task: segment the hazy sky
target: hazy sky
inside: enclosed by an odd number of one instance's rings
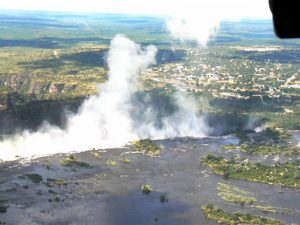
[[[0,0],[0,9],[18,9],[35,10],[58,11],[92,12],[109,13],[141,14],[142,15],[157,15],[166,17],[167,29],[173,37],[182,41],[197,41],[200,45],[205,46],[210,39],[215,36],[222,21],[229,20],[233,20],[237,21],[243,19],[264,19],[271,18],[271,14],[267,0]]]
[[[177,13],[183,11],[187,13],[191,10],[194,11],[198,9],[202,12],[207,8],[207,13],[211,13],[213,7],[214,11],[213,14],[223,14],[226,10],[227,17],[238,18],[270,18],[271,16],[268,5],[268,0],[0,0],[0,9],[11,9],[34,10],[59,11],[95,12],[112,13],[146,14],[161,15],[170,15],[172,16]]]

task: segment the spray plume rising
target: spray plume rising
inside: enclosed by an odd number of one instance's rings
[[[219,31],[219,28],[222,21],[238,21],[243,19],[256,18],[254,19],[267,18],[271,18],[270,9],[269,11],[268,1],[264,0],[187,0],[182,0],[176,1],[176,4],[172,4],[169,0],[167,0],[171,9],[169,11],[170,16],[167,22],[167,29],[173,37],[182,41],[196,41],[199,46],[206,46],[209,40],[213,39]]]
[[[157,50],[155,46],[150,46],[143,48],[137,44],[123,36],[118,35],[112,40],[108,55],[109,79],[101,88],[101,93],[86,100],[79,109],[78,113],[70,115],[68,119],[66,129],[62,129],[45,122],[37,132],[24,131],[24,132],[11,138],[7,139],[0,143],[0,159],[5,160],[13,160],[16,156],[28,158],[38,156],[88,150],[94,148],[102,148],[119,147],[124,145],[130,141],[143,138],[149,138],[156,139],[188,136],[199,137],[204,136],[207,130],[202,118],[197,111],[196,105],[192,98],[188,98],[182,94],[176,94],[174,97],[177,110],[173,113],[162,118],[159,127],[157,123],[154,110],[150,105],[143,108],[143,120],[138,121],[132,116],[132,112],[136,106],[132,100],[133,95],[137,92],[136,84],[138,76],[151,65],[155,64],[155,58]]]

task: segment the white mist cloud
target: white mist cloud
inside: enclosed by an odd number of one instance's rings
[[[175,105],[178,109],[173,113],[161,118],[161,127],[159,128],[156,126],[157,122],[157,116],[154,114],[158,113],[149,105],[145,108],[144,115],[147,119],[140,123],[137,128],[137,132],[142,135],[140,138],[144,138],[161,139],[177,137],[203,137],[212,130],[206,125],[203,117],[199,114],[199,110],[196,101],[192,96],[188,96],[184,93],[178,91],[173,97]]]
[[[222,21],[234,21],[249,18],[255,19],[270,18],[271,14],[268,5],[268,1],[260,0],[259,1],[253,0],[187,0],[176,2],[172,10],[171,17],[167,22],[167,28],[172,36],[183,41],[196,41],[201,46],[205,46],[209,40],[215,36]]]
[[[137,139],[138,137],[134,130],[130,113],[133,106],[130,101],[131,96],[136,92],[136,80],[138,75],[150,65],[155,63],[155,57],[157,50],[154,46],[149,46],[143,49],[138,45],[123,36],[116,36],[112,41],[108,57],[109,75],[109,80],[101,89],[101,94],[87,100],[83,105],[79,113],[70,119],[68,129],[71,136],[88,136],[88,145],[85,138],[82,143],[75,145],[81,149],[87,149],[95,147],[102,148],[121,146],[131,140]]]
[[[46,123],[36,132],[25,131],[22,133],[0,143],[0,159],[5,160],[14,160],[15,156],[28,157],[89,150],[93,148],[99,148],[120,147],[130,141],[142,138],[150,138],[154,139],[189,136],[200,137],[204,136],[207,130],[203,121],[202,117],[198,114],[195,102],[181,94],[177,94],[174,98],[176,99],[175,104],[178,110],[174,113],[166,116],[162,119],[162,125],[159,127],[155,126],[157,118],[151,106],[145,106],[142,111],[145,119],[137,122],[130,112],[137,106],[131,100],[133,96],[137,91],[136,85],[138,76],[148,67],[155,63],[156,47],[150,46],[144,48],[123,36],[117,35],[111,42],[110,50],[108,55],[109,79],[107,83],[103,84],[100,94],[89,98],[82,105],[78,113],[69,116],[67,123],[67,128],[64,130]]]

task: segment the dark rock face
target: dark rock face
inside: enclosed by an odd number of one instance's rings
[[[19,96],[16,94],[11,96],[10,97],[10,102],[9,107],[5,110],[0,111],[0,135],[12,134],[20,130],[28,129],[33,131],[39,128],[44,121],[46,121],[52,124],[59,126],[63,128],[68,114],[67,112],[76,112],[84,99],[85,98],[80,98],[69,100],[44,100],[40,101],[35,99],[18,99]]]

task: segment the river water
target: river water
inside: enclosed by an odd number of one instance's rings
[[[7,162],[1,163],[0,176],[0,200],[8,200],[5,204],[9,207],[6,213],[0,213],[0,221],[10,224],[65,224],[126,225],[157,224],[162,225],[217,224],[206,219],[200,207],[205,204],[211,203],[227,211],[240,211],[264,216],[282,220],[288,224],[300,222],[300,214],[296,212],[300,209],[300,194],[298,190],[278,186],[230,179],[226,180],[221,176],[213,174],[211,170],[201,164],[201,159],[209,153],[229,157],[240,153],[226,152],[222,149],[225,144],[237,144],[238,140],[232,136],[227,137],[194,139],[190,138],[174,139],[155,141],[163,148],[160,157],[152,157],[134,152],[131,146],[122,148],[96,151],[102,158],[94,156],[95,151],[91,151],[74,154],[77,160],[87,162],[92,168],[74,167],[64,167],[60,162],[67,156],[63,155],[57,155],[24,161]],[[282,208],[288,208],[293,214],[284,213],[280,210],[275,213],[266,213],[249,205],[242,206],[237,204],[225,201],[218,196],[217,182],[229,183],[246,191],[252,192],[260,205]],[[35,183],[22,177],[23,174],[40,174],[43,178],[42,183]],[[47,182],[47,178],[62,179],[66,181],[68,185],[55,185],[48,187],[43,182]],[[141,186],[145,184],[151,184],[155,190],[148,194],[142,193]],[[116,161],[118,165],[108,165],[108,160]],[[160,199],[161,194],[169,200],[162,203]],[[121,162],[125,158],[131,159],[131,163]],[[265,160],[262,156],[259,161],[272,161],[269,157]],[[256,160],[255,156],[252,160]]]

